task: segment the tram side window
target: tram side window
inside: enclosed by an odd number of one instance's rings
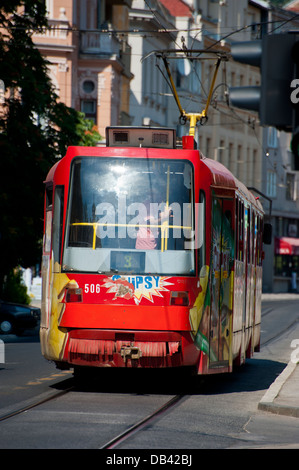
[[[258,215],[256,217],[256,222],[255,239],[255,260],[254,260],[257,267],[259,264],[259,253],[260,251],[259,246],[260,240],[259,242],[260,226],[260,219]]]
[[[90,209],[86,202],[86,194],[89,194],[90,190],[90,185],[82,185],[81,166],[81,160],[78,159],[73,162],[71,178],[73,183],[71,187],[71,191],[70,200],[72,201],[71,208],[69,215],[69,220],[67,224],[67,234],[68,246],[77,247],[92,247],[93,239],[93,226],[83,222],[92,222],[94,215],[94,204]]]
[[[45,195],[46,203],[46,210],[52,210],[53,192],[53,186],[50,186],[46,187]]]
[[[247,211],[248,214],[246,227],[247,237],[247,263],[250,264],[251,260],[250,258],[251,254],[251,238],[250,234],[251,222],[251,212],[250,207]]]
[[[262,266],[262,257],[263,239],[263,222],[260,216],[258,216],[257,227],[257,264],[258,266]]]
[[[238,199],[236,201],[236,213],[237,221],[236,225],[237,229],[236,238],[236,257],[238,261],[244,261],[244,205],[242,201]]]
[[[255,264],[256,260],[257,241],[257,216],[255,212],[253,212],[252,215],[251,235],[252,239],[252,249],[251,260],[252,264]]]
[[[45,219],[45,225],[44,246],[44,251],[45,253],[49,253],[51,249],[52,226],[52,204],[53,190],[53,186],[48,186],[46,187],[45,196],[45,204],[46,208]]]
[[[239,251],[238,258],[240,261],[244,261],[244,249],[245,251],[244,242],[244,207],[242,202],[240,200],[239,205]]]
[[[64,196],[64,186],[58,186],[55,188],[54,203],[53,226],[53,248],[54,262],[60,263],[60,258],[62,242],[62,236],[63,218]]]
[[[254,264],[255,246],[255,215],[254,211],[251,210],[251,215],[249,228],[250,232],[249,236],[250,240],[250,249],[249,262],[252,264]]]
[[[201,267],[205,265],[206,263],[205,242],[206,242],[205,237],[205,233],[206,225],[205,227],[206,214],[206,210],[205,193],[201,189],[199,197],[199,202],[198,225],[198,246],[199,250],[198,255],[198,260],[199,272],[201,268]]]
[[[235,253],[236,259],[238,259],[239,247],[239,233],[238,214],[238,208],[239,202],[237,198],[236,197],[235,204]]]

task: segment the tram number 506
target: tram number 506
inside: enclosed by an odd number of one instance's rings
[[[84,287],[84,292],[87,293],[92,293],[90,294],[96,293],[100,293],[100,284],[95,284],[91,283],[93,284],[85,284]]]

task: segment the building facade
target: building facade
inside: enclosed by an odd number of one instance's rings
[[[273,231],[273,241],[271,246],[265,246],[265,255],[267,262],[264,263],[264,292],[289,292],[298,291],[299,283],[299,174],[294,169],[294,157],[291,151],[291,132],[286,132],[270,127],[265,127],[263,134],[263,150],[264,156],[262,170],[263,191],[272,201],[272,213],[268,218],[272,225]],[[283,8],[275,8],[269,9],[269,21],[268,34],[283,34],[298,29],[299,2],[291,2]],[[264,200],[265,208],[270,206]]]
[[[257,192],[265,208],[266,218],[273,225],[273,244],[265,247],[264,280],[264,290],[268,292],[285,292],[297,288],[294,282],[294,271],[299,277],[299,248],[295,248],[299,242],[298,183],[298,176],[294,169],[290,147],[291,135],[271,127],[260,127],[258,114],[250,111],[232,108],[228,102],[229,86],[259,86],[261,82],[260,68],[229,61],[223,64],[219,72],[207,121],[204,126],[197,125],[196,136],[198,146],[205,156],[219,161],[229,168],[243,183]],[[168,28],[168,44],[162,41],[162,34],[157,34],[155,44],[152,38],[129,35],[129,41],[133,51],[138,47],[138,60],[131,63],[134,76],[131,85],[130,107],[134,110],[134,125],[146,124],[165,125],[176,127],[178,136],[188,134],[188,126],[181,126],[178,121],[179,113],[168,86],[165,90],[165,80],[155,65],[155,55],[148,56],[150,51],[169,47],[177,49],[185,46],[192,49],[206,49],[216,48],[229,53],[233,42],[261,39],[263,35],[285,32],[297,25],[292,1],[293,14],[283,9],[271,8],[266,1],[242,0],[238,2],[227,0],[223,1],[163,0],[156,2],[133,0],[129,16],[131,29],[136,28],[136,18],[147,22],[149,13],[156,23],[156,32]],[[202,60],[184,68],[178,62],[171,65],[182,106],[188,112],[201,112],[204,108],[213,71],[214,63],[209,60]],[[167,26],[160,21],[157,12],[163,5],[167,13]],[[161,107],[155,102],[158,98],[167,104]]]
[[[46,0],[50,28],[43,34],[35,35],[34,39],[37,46],[50,63],[49,69],[51,78],[60,100],[80,111],[95,122],[101,135],[105,137],[105,127],[111,125],[145,125],[175,127],[179,137],[188,133],[188,126],[179,122],[179,112],[166,79],[163,63],[155,56],[154,51],[170,49],[218,49],[229,54],[232,42],[260,39],[263,35],[285,32],[299,25],[295,15],[299,12],[298,2],[292,2],[283,9],[273,8],[268,2],[259,0],[110,0]],[[260,85],[260,68],[238,63],[231,59],[221,64],[205,125],[197,125],[195,138],[203,154],[224,164],[246,185],[257,190],[266,211],[266,217],[273,225],[273,244],[265,248],[266,260],[264,264],[264,290],[268,292],[284,292],[297,289],[299,277],[299,210],[298,172],[294,171],[293,158],[290,148],[291,135],[273,128],[261,127],[257,113],[232,107],[229,102],[229,87]],[[204,109],[214,67],[215,59],[191,61],[169,61],[181,103],[186,112],[200,112]]]
[[[231,41],[223,39],[233,24],[236,29],[245,29],[234,35],[234,40],[249,40],[261,34],[256,27],[249,29],[244,27],[250,20],[260,24],[263,13],[260,8],[249,6],[247,0],[238,3],[229,1],[224,2],[168,0],[152,1],[148,10],[149,1],[133,0],[129,16],[131,30],[136,30],[137,17],[141,25],[143,17],[144,24],[149,21],[147,15],[151,16],[156,24],[150,26],[151,35],[130,35],[129,40],[133,53],[138,50],[137,60],[133,59],[131,68],[134,78],[131,83],[130,108],[133,112],[135,125],[150,123],[175,127],[179,136],[188,134],[188,125],[182,126],[179,122],[179,111],[163,74],[165,70],[162,62],[158,64],[154,54],[149,55],[150,51],[172,48],[179,49],[186,47],[193,50],[204,49],[208,50],[215,49],[229,53]],[[198,125],[196,131],[196,139],[201,150],[207,157],[216,159],[230,168],[232,172],[248,186],[256,186],[261,191],[262,154],[261,149],[262,133],[257,114],[242,110],[235,110],[228,106],[228,86],[249,85],[260,85],[260,71],[256,68],[229,61],[223,63],[219,70],[207,121],[204,126]],[[183,59],[169,62],[183,109],[187,112],[199,113],[204,109],[214,70],[215,58],[202,56],[202,60],[188,61],[185,65]],[[163,11],[162,6],[167,14],[168,25],[159,20],[158,11]],[[154,39],[153,34],[154,26],[158,34]]]
[[[130,69],[130,62],[131,52],[127,42],[128,18],[128,12],[131,5],[131,0],[111,0],[107,1],[91,0],[46,0],[49,27],[44,34],[35,35],[33,38],[36,45],[49,62],[49,73],[60,100],[79,111],[84,112],[87,118],[92,119],[96,124],[101,135],[105,137],[105,127],[113,124],[122,124],[126,125],[130,123],[129,106],[129,89],[132,76]],[[121,33],[115,33],[119,29]]]

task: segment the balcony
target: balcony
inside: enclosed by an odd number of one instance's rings
[[[80,54],[85,55],[91,55],[104,57],[108,57],[115,56],[119,59],[120,53],[121,43],[114,33],[104,33],[97,31],[92,30],[88,31],[80,31]]]
[[[67,19],[61,18],[63,19],[48,19],[48,27],[44,28],[43,32],[39,33],[34,33],[34,39],[53,40],[59,43],[67,40],[70,32],[70,27],[69,23]]]

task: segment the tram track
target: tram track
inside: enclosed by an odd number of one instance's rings
[[[168,411],[181,401],[186,395],[182,394],[179,394],[172,397],[158,408],[155,409],[146,416],[135,423],[122,432],[116,435],[105,443],[100,445],[98,449],[111,449],[115,448],[127,439],[138,432],[142,431],[142,429],[149,425]],[[60,398],[71,392],[75,392],[77,390],[75,385],[72,385],[63,390],[48,392],[20,403],[18,403],[8,408],[0,409],[0,423],[8,420],[16,416],[21,415],[37,407]]]
[[[294,328],[294,326],[298,323],[299,319],[295,319],[295,320],[282,330],[277,333],[264,341],[261,341],[261,346],[266,346],[282,337],[285,334],[289,331]]]
[[[187,395],[177,395],[171,399],[158,409],[132,426],[109,441],[105,444],[100,447],[100,449],[111,449],[115,448],[131,436],[144,428],[157,418],[170,409],[183,399]],[[299,319],[298,318],[281,331],[280,331],[272,337],[268,339],[263,342],[261,342],[261,346],[266,346],[270,343],[276,340],[283,335],[293,328],[296,323],[298,323]],[[272,312],[274,309],[270,308],[265,310],[262,315],[265,316]]]
[[[99,448],[102,449],[112,449],[118,446],[124,441],[147,426],[153,421],[168,411],[182,400],[187,395],[179,394],[173,397],[160,407],[152,412],[148,415],[137,422],[124,431],[118,434]],[[17,404],[9,408],[0,409],[0,422],[7,420],[15,416],[20,415],[32,409],[61,397],[71,392],[76,390],[75,384],[73,384],[66,389],[57,391],[57,390],[45,393],[36,397]],[[261,342],[261,346],[264,347],[276,340],[291,329],[299,321],[297,318],[283,330]],[[266,310],[262,315],[267,315],[271,311]]]
[[[109,436],[104,437],[98,447],[100,449],[114,449],[119,447],[127,440],[146,429],[164,415],[189,395],[183,392],[169,398],[165,397],[166,401],[152,411],[149,410],[149,414],[142,418],[141,415],[139,420],[136,419],[127,424],[127,428],[117,434],[117,428],[113,434],[115,436],[109,439]],[[32,409],[44,404],[60,398],[71,392],[81,391],[81,387],[78,389],[75,382],[71,381],[64,390],[57,390],[48,392],[30,399],[24,402],[20,402],[9,408],[0,409],[0,423],[18,415],[21,415]],[[265,347],[270,343],[277,340],[280,337],[289,331],[298,321],[297,317],[293,322],[285,327],[285,328],[265,339],[265,341],[261,341],[261,346]],[[263,311],[261,316],[266,316],[272,312],[272,308],[268,308]],[[133,417],[132,411],[130,416]]]
[[[140,431],[154,420],[163,414],[174,406],[186,396],[184,395],[176,395],[155,411],[151,413],[146,417],[139,421],[128,429],[118,435],[102,446],[101,445],[100,449],[112,449],[116,447],[131,436],[137,432]]]
[[[136,439],[136,435],[142,440],[143,431],[145,434],[151,425],[155,426],[158,420],[164,416],[189,396],[188,392],[177,390],[178,394],[165,396],[163,401],[160,401],[160,406],[155,406],[153,412],[148,408],[148,413],[143,419],[141,413],[138,418],[132,419],[135,415],[131,408],[128,413],[131,415],[130,422],[126,419],[126,429],[118,433],[119,428],[113,429],[112,438],[110,433],[110,440],[106,430],[99,442],[93,442],[94,447],[103,450],[117,449],[122,448],[123,443],[126,447],[126,442],[130,439]],[[19,415],[26,414],[26,412],[39,406],[61,398],[72,392],[91,391],[89,392],[101,391],[97,400],[102,400],[101,396],[108,394],[107,387],[104,382],[104,392],[102,387],[95,387],[92,381],[90,387],[83,383],[83,388],[71,382],[65,390],[53,391],[43,394],[31,399],[31,402],[27,402],[16,404],[13,410],[8,410],[0,409],[0,422],[4,422],[9,419]],[[93,423],[95,430],[99,426],[103,429],[101,425],[104,421],[99,416],[99,422],[96,418]],[[133,392],[130,386],[127,391],[129,394]],[[159,392],[167,392],[158,386]],[[46,412],[56,413],[52,408]],[[74,407],[69,413],[76,413]],[[136,390],[133,398],[136,401]],[[123,428],[124,421],[119,423]],[[268,344],[273,338],[266,341]],[[83,401],[82,408],[85,409]],[[87,411],[87,416],[91,413]],[[78,416],[78,420],[83,418]],[[69,409],[64,411],[68,413]],[[58,414],[58,422],[60,418]],[[82,415],[85,413],[82,410]],[[31,422],[34,423],[34,418]],[[123,393],[128,396],[126,392]]]
[[[297,311],[297,307],[296,302],[290,305],[294,305],[294,309],[292,313],[286,315],[286,320],[282,322],[277,322],[277,326],[275,326],[274,318],[281,316],[281,305],[282,301],[273,301],[270,306],[266,304],[262,309],[262,322],[261,346],[265,347],[266,346],[282,337],[293,329],[299,321],[299,317]]]
[[[31,409],[53,400],[62,396],[68,393],[74,389],[73,385],[65,390],[56,391],[40,395],[34,399],[27,400],[26,402],[17,404],[17,405],[8,411],[6,411],[1,414],[1,408],[0,411],[0,422],[4,421],[8,419],[23,413]]]

